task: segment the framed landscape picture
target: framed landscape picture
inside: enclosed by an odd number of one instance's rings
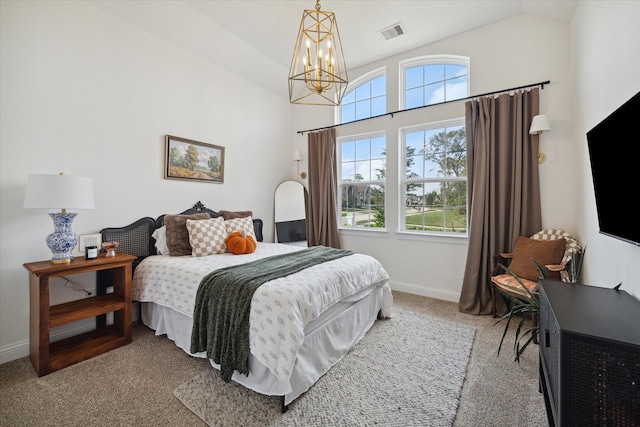
[[[164,175],[165,179],[174,179],[215,183],[224,183],[224,157],[225,151],[224,147],[169,135],[166,135],[166,144]]]

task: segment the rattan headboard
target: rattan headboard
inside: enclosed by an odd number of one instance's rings
[[[120,243],[117,251],[134,255],[138,258],[133,262],[132,272],[142,260],[151,255],[156,255],[155,240],[152,235],[156,229],[164,226],[164,218],[164,214],[155,219],[148,217],[142,218],[124,227],[115,227],[105,228],[101,230],[102,242],[112,241],[116,241]],[[97,287],[96,291],[98,295],[105,294],[112,283],[111,270],[104,270],[97,273],[96,283]],[[214,218],[220,215],[216,212],[206,207],[199,201],[193,206],[179,214],[208,213]],[[260,219],[253,219],[254,230],[257,241],[263,242],[263,221]],[[102,315],[97,317],[97,323],[99,327],[104,326],[106,317]]]
[[[120,245],[117,251],[127,253],[138,257],[133,266],[135,268],[140,261],[148,256],[156,254],[155,241],[152,236],[155,230],[163,226],[165,213],[156,219],[149,217],[145,217],[138,220],[129,225],[122,227],[118,227],[104,228],[101,232],[103,242],[108,241],[119,241]],[[192,207],[179,214],[208,213],[212,218],[219,217],[218,213],[206,207],[199,201]],[[260,219],[253,219],[254,230],[257,241],[263,242],[263,221]]]

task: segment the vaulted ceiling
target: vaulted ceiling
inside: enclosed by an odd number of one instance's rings
[[[157,37],[182,48],[253,82],[283,97],[287,97],[287,76],[303,11],[315,9],[315,0],[286,0],[282,1],[262,0],[88,0],[88,2]],[[400,53],[482,26],[520,14],[531,14],[567,21],[571,19],[578,1],[562,0],[388,0],[321,0],[321,10],[335,13],[348,68],[353,68]],[[398,23],[403,23],[405,34],[387,41],[378,31]]]

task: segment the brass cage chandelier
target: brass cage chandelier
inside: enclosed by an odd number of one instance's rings
[[[316,0],[315,10],[304,10],[289,74],[289,90],[290,102],[295,104],[324,105],[334,106],[340,105],[348,84],[348,79],[342,46],[334,13],[321,11],[320,0]]]

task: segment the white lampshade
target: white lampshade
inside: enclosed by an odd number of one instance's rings
[[[301,152],[300,150],[295,150],[294,153],[293,160],[296,161],[302,161],[302,157]]]
[[[33,174],[35,175],[29,175],[23,208],[60,209],[94,209],[94,203],[93,182],[92,178],[62,175]]]
[[[533,117],[529,133],[532,134],[538,134],[550,131],[551,130],[548,119],[546,115],[542,114],[543,115],[537,115]]]

